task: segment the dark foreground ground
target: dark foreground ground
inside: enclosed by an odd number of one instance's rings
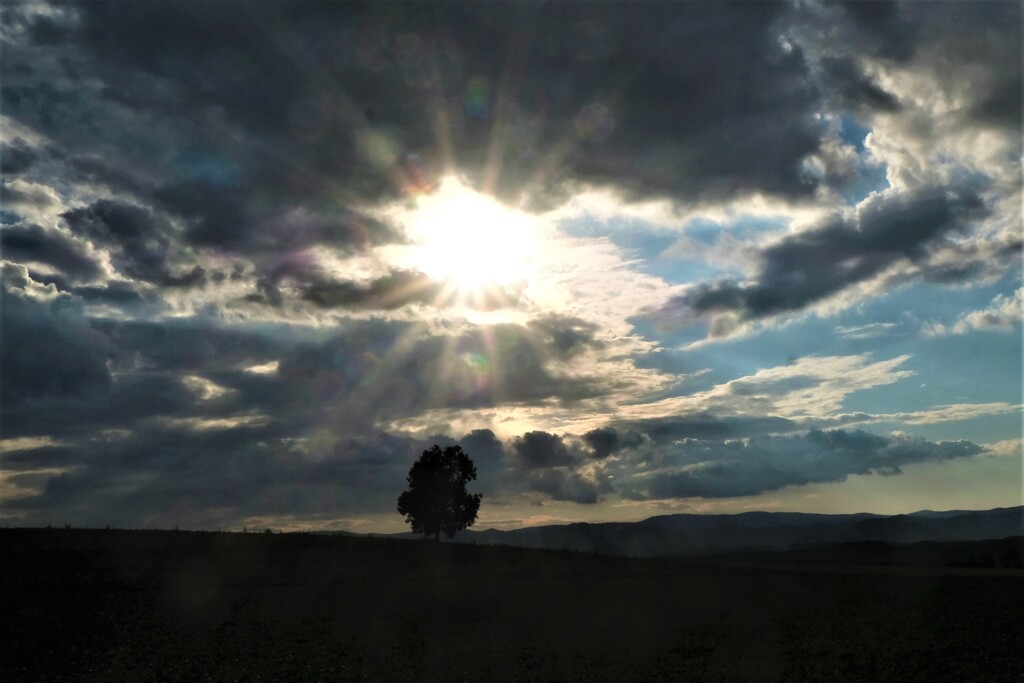
[[[0,680],[429,681],[641,681],[645,680],[1024,681],[1024,574],[1021,570],[752,563],[745,559],[665,561],[599,557],[560,552],[362,538],[153,531],[7,530],[0,531]]]

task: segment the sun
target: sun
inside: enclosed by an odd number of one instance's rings
[[[415,210],[408,215],[406,222],[409,237],[413,244],[409,255],[411,266],[437,280],[448,284],[463,293],[473,293],[489,287],[522,284],[529,280],[531,273],[531,262],[537,246],[537,237],[531,216],[504,206],[494,198],[472,191],[453,178],[446,178],[435,192],[420,197]]]

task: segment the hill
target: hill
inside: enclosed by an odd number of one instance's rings
[[[1024,506],[980,511],[921,512],[908,515],[883,516],[865,513],[844,515],[762,512],[753,512],[729,515],[703,515],[683,514],[658,516],[634,523],[580,523],[534,527],[505,531],[493,529],[470,531],[457,537],[458,542],[533,548],[565,549],[583,552],[640,557],[674,557],[712,554],[735,551],[778,550],[844,543],[872,542],[899,543],[969,541],[999,539],[1024,534]],[[415,535],[406,533],[397,537],[410,538]]]

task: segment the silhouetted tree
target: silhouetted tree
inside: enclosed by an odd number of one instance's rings
[[[466,483],[476,478],[476,467],[460,446],[450,446],[442,450],[437,444],[422,453],[410,470],[407,479],[409,489],[398,497],[398,513],[404,514],[414,533],[421,533],[439,540],[442,531],[449,540],[459,531],[469,527],[475,522],[483,494],[471,494],[466,491]]]

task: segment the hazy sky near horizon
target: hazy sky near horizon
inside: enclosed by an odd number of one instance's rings
[[[1021,504],[1022,367],[1021,6],[1018,2],[340,3],[10,2],[2,6],[2,391],[0,523],[399,531],[405,527],[394,506],[411,463],[428,445],[460,443],[477,464],[483,501],[478,527],[637,519],[668,512],[732,512],[750,509],[887,513]]]

